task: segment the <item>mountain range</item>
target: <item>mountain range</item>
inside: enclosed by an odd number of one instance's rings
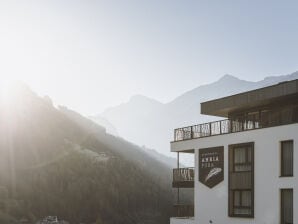
[[[129,102],[108,109],[98,116],[87,118],[64,106],[54,107],[50,97],[40,97],[23,84],[18,86],[17,90],[9,95],[9,100],[0,99],[0,224],[17,224],[22,220],[32,224],[50,215],[57,216],[74,224],[82,223],[91,224],[164,224],[168,223],[175,197],[171,187],[171,178],[172,169],[175,165],[175,160],[168,158],[169,152],[169,143],[173,138],[173,132],[174,128],[196,124],[221,118],[211,117],[200,115],[200,103],[204,101],[266,86],[298,78],[298,71],[289,75],[270,77],[258,82],[251,82],[239,79],[230,75],[226,75],[214,83],[200,86],[188,92],[165,104],[141,95],[133,96]],[[185,202],[189,202],[193,197],[191,192],[181,192]]]
[[[230,95],[271,85],[281,82],[298,78],[298,71],[288,75],[266,77],[265,79],[255,82],[243,80],[237,78],[231,75],[225,75],[215,82],[210,84],[200,86],[187,92],[167,103],[162,103],[144,96],[140,95],[133,96],[128,102],[114,107],[109,108],[94,117],[101,117],[109,121],[115,128],[120,136],[139,145],[154,149],[158,152],[168,156],[174,156],[170,151],[169,143],[173,140],[174,129],[178,128],[220,119],[222,118],[200,115],[200,103],[205,101]]]

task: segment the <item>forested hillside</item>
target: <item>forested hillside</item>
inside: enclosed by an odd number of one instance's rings
[[[168,223],[172,205],[173,196],[171,190],[171,169],[155,159],[138,147],[122,139],[107,134],[103,128],[76,113],[65,108],[56,109],[52,104],[49,98],[40,98],[23,85],[17,94],[12,94],[8,102],[0,101],[0,206],[0,223],[18,223],[20,219],[29,220],[31,224],[48,215],[56,215],[61,219],[67,220],[71,223],[102,223],[107,224]]]

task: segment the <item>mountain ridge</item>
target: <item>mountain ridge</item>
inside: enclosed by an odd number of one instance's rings
[[[24,90],[12,98],[8,105],[0,99],[0,205],[0,224],[17,224],[22,218],[34,223],[43,218],[53,214],[74,224],[83,223],[129,224],[142,223],[154,224],[161,223],[168,223],[171,211],[173,195],[171,191],[171,168],[150,155],[136,145],[107,133],[105,129],[79,114],[64,107],[54,108],[48,97],[46,99],[39,97],[31,91]]]
[[[176,128],[211,121],[219,118],[208,116],[202,116],[200,113],[200,103],[206,101],[231,95],[279,83],[280,82],[294,79],[298,79],[298,71],[297,71],[287,75],[275,76],[269,76],[259,81],[251,81],[243,80],[229,74],[226,74],[216,81],[212,83],[202,85],[185,92],[172,100],[157,107],[143,106],[129,104],[125,104],[129,107],[122,111],[122,106],[110,108],[99,114],[113,124],[118,131],[119,135],[126,139],[139,145],[144,145],[149,148],[154,148],[158,152],[169,156],[173,156],[170,152],[169,142],[173,140],[173,130]]]

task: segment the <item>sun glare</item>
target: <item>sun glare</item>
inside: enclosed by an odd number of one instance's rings
[[[15,90],[13,86],[14,86],[12,81],[6,81],[8,80],[3,81],[3,79],[0,84],[0,101],[2,105],[12,105],[14,102],[13,97]]]
[[[3,99],[7,97],[9,91],[9,87],[11,84],[10,82],[6,81],[1,81],[0,85],[0,89],[1,99]]]

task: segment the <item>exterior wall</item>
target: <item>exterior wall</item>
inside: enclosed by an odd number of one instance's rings
[[[171,150],[176,151],[186,149],[195,149],[195,223],[202,224],[209,224],[211,219],[213,224],[280,224],[280,188],[293,188],[294,202],[294,210],[298,212],[298,124],[292,124],[276,127],[268,128],[215,136],[185,141],[177,142],[171,144]],[[254,187],[255,191],[254,200],[254,218],[233,218],[228,216],[228,145],[233,144],[244,143],[247,142],[254,142]],[[218,146],[224,146],[224,181],[211,189],[202,184],[198,180],[198,149],[203,148],[215,147]],[[280,173],[280,142],[285,140],[294,140],[294,177],[279,177]],[[298,213],[294,212],[294,219],[294,223],[298,223]]]
[[[195,224],[195,220],[190,218],[189,219],[179,218],[170,218],[170,224]]]

